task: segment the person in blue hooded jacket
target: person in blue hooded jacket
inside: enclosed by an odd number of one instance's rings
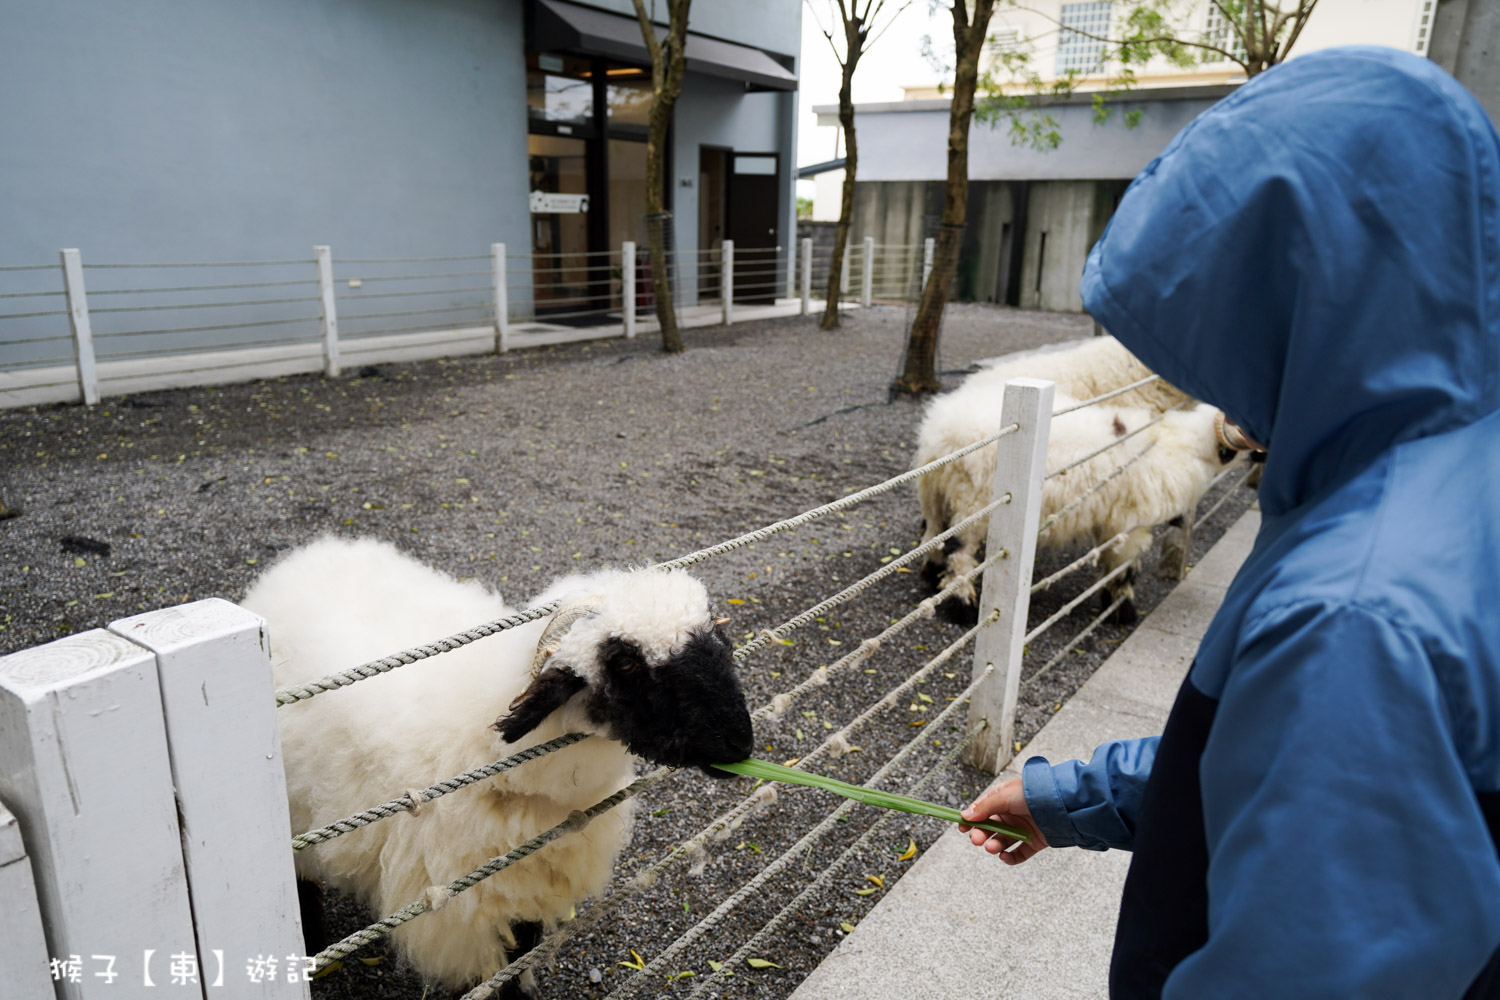
[[[1500,291],[1500,138],[1475,99],[1432,62],[1389,49],[1347,48],[1313,53],[1261,74],[1197,119],[1133,183],[1088,261],[1082,284],[1087,310],[1156,373],[1223,411],[1269,452],[1259,493],[1263,528],[1203,640],[1160,737],[1103,744],[1088,763],[1028,759],[1020,777],[981,794],[965,817],[998,816],[1042,835],[1001,858],[1017,865],[1047,845],[1134,851],[1120,910],[1109,980],[1112,998],[1447,998],[1500,996]],[[995,853],[1013,844],[974,830],[970,838]]]

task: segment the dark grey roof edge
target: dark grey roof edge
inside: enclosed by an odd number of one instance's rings
[[[803,179],[827,172],[844,168],[847,161],[845,157],[801,167],[797,171],[797,178]]]

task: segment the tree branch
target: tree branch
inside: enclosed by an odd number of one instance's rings
[[[1293,46],[1306,24],[1319,0],[1303,0],[1299,5],[1297,13],[1298,17],[1289,36],[1277,56],[1277,62],[1284,62]]]
[[[1214,45],[1168,36],[1158,36],[1153,38],[1132,39],[1131,44],[1153,44],[1170,42],[1217,53],[1245,68],[1245,63],[1232,53]],[[1025,10],[1038,15],[1058,26],[1060,30],[1070,31],[1086,38],[1104,43],[1117,49],[1125,45],[1123,41],[1099,35],[1071,26],[1063,25],[1060,21],[1043,11],[1017,4],[1013,4],[1014,9]]]
[[[644,41],[654,69],[661,63],[661,46],[654,33],[654,27],[646,10],[644,0],[632,0],[643,35]]]
[[[882,26],[874,36],[868,38],[865,44],[866,49],[872,47],[894,23],[899,17],[911,4],[914,0],[905,0]]]

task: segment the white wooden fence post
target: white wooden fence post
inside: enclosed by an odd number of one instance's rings
[[[262,618],[227,601],[210,599],[114,621],[109,631],[154,653],[193,917],[200,949],[211,949],[218,961],[198,955],[207,986],[221,962],[229,965],[223,977],[234,997],[307,998],[309,987],[300,977],[288,984],[286,972],[255,984],[246,974],[247,962],[259,956],[285,957],[303,953],[297,888],[288,833],[290,824],[275,704],[269,641]]]
[[[7,995],[19,997],[49,997],[53,995],[50,962],[33,875],[15,816],[0,801],[0,900],[6,901],[0,908],[0,940],[5,943],[0,949],[0,981],[6,984]]]
[[[326,245],[316,245],[314,249],[322,310],[322,322],[324,367],[325,377],[337,377],[340,373],[340,365],[336,308],[331,259],[331,248]]]
[[[840,298],[841,299],[848,294],[850,283],[851,258],[850,247],[846,241],[845,250],[841,264],[841,269],[839,286]]]
[[[624,333],[627,339],[634,338],[636,333],[636,243],[632,241],[623,241],[621,247],[622,273],[622,298]]]
[[[810,310],[812,275],[812,246],[813,242],[811,238],[803,238],[802,243],[802,254],[801,265],[802,269],[801,286],[801,315],[807,315]]]
[[[64,1000],[132,995],[148,984],[170,985],[169,957],[196,949],[155,660],[151,653],[110,632],[94,629],[0,658],[0,794],[18,818],[31,861],[51,956],[65,960],[76,954],[84,964],[79,982],[57,981],[56,996]],[[113,970],[119,981],[112,986],[93,974]],[[167,996],[188,996],[190,991],[169,989]],[[113,964],[92,956],[114,957]],[[204,995],[196,985],[190,995]]]
[[[507,352],[509,345],[508,301],[506,247],[505,243],[493,243],[491,247],[493,294],[493,303],[496,332],[496,352],[502,354]]]
[[[68,302],[70,322],[75,346],[76,367],[81,399],[85,405],[96,405],[100,400],[96,365],[81,257],[78,249],[62,249],[60,253]]]
[[[874,272],[874,238],[868,236],[864,238],[863,245],[861,305],[867,308],[871,305],[872,299]]]
[[[992,496],[1010,493],[1011,500],[991,513],[985,554],[1007,553],[984,571],[979,612],[981,622],[998,609],[998,619],[977,634],[972,675],[977,679],[991,664],[997,669],[970,699],[969,730],[986,723],[965,750],[965,759],[972,766],[995,775],[1013,758],[1014,723],[1041,504],[1041,495],[1054,390],[1053,383],[1021,377],[1005,384],[1001,428],[1019,424],[1019,430],[999,439]]]
[[[935,251],[935,238],[929,237],[924,240],[923,255],[922,290],[925,290],[932,270]]]
[[[722,243],[721,256],[721,285],[722,307],[722,321],[724,325],[730,325],[733,321],[734,275],[734,241],[726,238]]]

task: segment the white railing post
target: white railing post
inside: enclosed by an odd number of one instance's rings
[[[870,307],[872,300],[874,272],[874,249],[875,245],[873,237],[866,236],[863,242],[863,268],[861,298],[861,305],[866,308]]]
[[[322,311],[322,321],[324,372],[326,377],[337,377],[340,373],[340,366],[336,306],[331,259],[331,248],[326,245],[316,245],[314,249]]]
[[[509,343],[508,303],[506,243],[492,243],[491,248],[493,292],[493,306],[495,318],[496,340],[496,353],[501,354],[508,352]]]
[[[624,336],[628,339],[636,337],[636,243],[632,241],[623,241],[621,247],[622,275],[622,297]]]
[[[841,263],[841,269],[839,286],[840,300],[849,294],[851,266],[851,248],[846,240],[845,248]]]
[[[194,926],[200,947],[199,964],[205,985],[213,985],[220,964],[228,962],[224,977],[236,997],[307,998],[309,987],[298,974],[289,984],[286,973],[259,983],[247,980],[246,963],[259,955],[273,956],[284,962],[303,951],[298,896],[288,836],[290,822],[278,730],[270,649],[265,622],[258,616],[224,600],[209,599],[114,621],[109,630],[154,654]]]
[[[802,255],[801,264],[802,268],[801,289],[801,315],[807,315],[810,310],[812,275],[812,252],[813,240],[805,237],[802,241]]]
[[[977,679],[993,664],[995,670],[971,697],[969,731],[985,723],[964,751],[969,765],[995,775],[1013,758],[1014,723],[1035,553],[1054,388],[1053,383],[1021,377],[1005,384],[1001,428],[1019,424],[1019,430],[999,439],[992,496],[1011,495],[1011,500],[990,514],[986,551],[987,557],[1006,552],[983,573],[979,613],[981,623],[998,610],[998,618],[979,632],[974,650],[973,677]]]
[[[7,995],[19,997],[53,997],[50,962],[33,875],[16,817],[0,801],[0,898],[6,902],[0,909],[0,940],[6,943],[0,950],[0,981],[6,984]]]
[[[795,238],[790,241],[788,248],[787,273],[787,297],[790,298],[796,295],[798,246]]]
[[[922,291],[926,288],[932,270],[935,251],[935,238],[929,237],[924,240],[923,250]]]
[[[85,285],[80,253],[78,249],[62,249],[60,253],[75,349],[76,367],[81,399],[85,405],[96,405],[99,401],[98,380]]]
[[[734,241],[726,238],[722,243],[720,259],[721,275],[722,321],[724,325],[730,325],[733,321],[734,275]]]
[[[64,961],[77,954],[84,964],[79,982],[57,981],[56,996],[65,1000],[132,994],[149,984],[169,985],[170,955],[195,953],[196,945],[155,658],[150,652],[112,633],[94,629],[0,658],[0,796],[16,814],[31,861],[51,955]],[[92,974],[107,969],[94,955],[113,956],[114,987]],[[242,964],[224,971],[226,983],[245,974]],[[204,948],[222,947],[204,940]]]

